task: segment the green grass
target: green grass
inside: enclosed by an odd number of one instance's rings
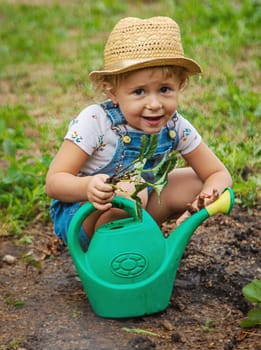
[[[173,17],[180,25],[185,53],[200,62],[204,72],[201,77],[192,78],[189,87],[185,90],[180,102],[180,111],[197,126],[206,141],[210,146],[227,165],[233,176],[237,202],[244,206],[249,207],[257,205],[260,186],[260,127],[261,105],[259,97],[260,85],[260,60],[258,54],[260,50],[259,28],[261,19],[261,9],[260,2],[251,0],[232,1],[206,0],[199,2],[195,0],[177,1],[164,0],[154,1],[131,1],[113,2],[106,0],[87,1],[79,0],[62,2],[57,0],[49,1],[0,1],[0,154],[0,219],[2,223],[0,234],[22,234],[26,226],[34,222],[46,224],[48,217],[49,200],[44,193],[44,180],[48,165],[60,144],[68,123],[93,98],[87,72],[100,67],[102,63],[102,50],[108,33],[120,18],[128,16],[148,17],[159,15],[167,15]]]

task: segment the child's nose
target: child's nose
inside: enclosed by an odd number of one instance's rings
[[[157,97],[151,97],[148,101],[145,107],[150,110],[157,110],[162,108],[162,104],[161,103]]]

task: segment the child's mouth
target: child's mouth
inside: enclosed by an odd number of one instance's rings
[[[163,117],[164,116],[158,116],[156,117],[143,117],[143,118],[148,124],[153,125],[158,125],[161,121]]]

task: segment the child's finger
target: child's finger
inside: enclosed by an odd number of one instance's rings
[[[191,214],[193,214],[198,211],[198,208],[190,203],[188,203],[187,206],[187,211]]]
[[[198,198],[197,205],[197,206],[199,210],[205,207],[205,196],[202,194],[200,194]]]
[[[212,195],[213,201],[217,200],[219,197],[219,193],[217,189],[213,189]]]

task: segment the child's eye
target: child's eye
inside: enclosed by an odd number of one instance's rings
[[[144,94],[144,89],[140,88],[138,90],[137,88],[134,92],[134,94],[139,96],[143,94]]]
[[[169,92],[171,89],[169,87],[165,86],[164,86],[160,88],[160,91],[163,93]]]

